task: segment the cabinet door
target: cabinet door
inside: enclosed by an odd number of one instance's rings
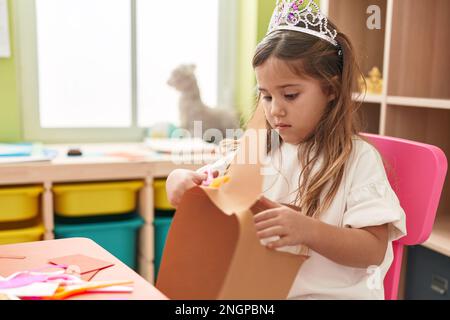
[[[440,254],[421,246],[416,246],[408,248],[408,262],[406,284],[406,300],[450,300],[449,288],[450,270],[450,258]]]

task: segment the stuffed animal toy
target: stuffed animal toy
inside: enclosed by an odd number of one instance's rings
[[[200,91],[195,73],[196,65],[181,65],[173,71],[170,78],[167,83],[181,93],[179,102],[180,120],[180,127],[189,131],[192,137],[194,137],[194,122],[201,121],[202,125],[202,137],[205,141],[218,144],[223,138],[234,138],[232,137],[227,137],[226,129],[239,129],[239,118],[236,112],[230,109],[220,108],[212,108],[207,106],[202,100]],[[218,134],[214,134],[214,131],[221,132],[221,138]],[[217,131],[210,129],[217,129]]]

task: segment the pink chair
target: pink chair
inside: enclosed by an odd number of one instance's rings
[[[404,246],[423,244],[431,234],[447,170],[447,158],[442,150],[434,146],[396,138],[367,134],[361,134],[377,148],[383,158],[390,183],[397,195],[406,214],[407,236],[393,243],[394,259],[391,267],[384,281],[385,295],[386,300],[397,300],[403,253]]]

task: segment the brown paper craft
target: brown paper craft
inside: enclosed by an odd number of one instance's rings
[[[200,187],[193,188],[185,194],[177,210],[167,238],[158,276],[156,287],[171,299],[180,300],[221,300],[286,299],[296,276],[307,256],[290,254],[269,249],[261,244],[256,232],[253,215],[263,209],[259,201],[262,191],[263,176],[261,174],[261,164],[258,156],[255,164],[235,160],[240,159],[250,159],[249,146],[255,147],[255,140],[249,138],[254,134],[247,130],[229,172],[230,181],[219,189]],[[263,109],[258,108],[247,129],[266,129]],[[266,149],[266,139],[265,135],[258,135],[258,152]]]
[[[80,275],[82,280],[86,281],[90,281],[96,274],[102,270],[110,267],[115,264],[98,259],[79,254],[77,255],[73,255],[62,257],[54,258],[49,260],[49,263],[57,265],[78,266],[80,270]]]

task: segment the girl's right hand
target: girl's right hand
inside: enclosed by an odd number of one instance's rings
[[[207,178],[207,174],[199,173],[194,171],[182,169],[177,169],[172,172],[167,179],[166,184],[166,190],[169,202],[172,206],[176,208],[179,204],[185,192],[193,188],[202,184]]]

